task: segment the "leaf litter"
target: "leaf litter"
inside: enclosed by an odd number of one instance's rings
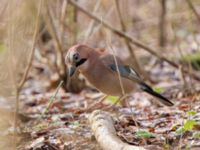
[[[197,91],[196,92],[195,96],[191,96],[191,91],[189,87],[184,89],[178,76],[171,67],[166,64],[162,64],[163,69],[160,73],[161,66],[157,64],[150,72],[151,78],[156,77],[156,81],[160,83],[155,85],[155,89],[160,93],[173,100],[176,106],[170,107],[163,107],[148,95],[140,91],[132,93],[127,99],[132,109],[126,106],[116,105],[116,109],[113,111],[109,110],[115,121],[115,125],[118,136],[124,141],[130,144],[143,146],[148,149],[169,149],[188,148],[192,149],[200,147],[199,128],[200,130],[200,103],[199,94],[200,88],[194,84],[192,89]],[[113,97],[109,97],[104,103],[95,105],[89,112],[83,111],[104,95],[88,88],[77,94],[67,93],[60,87],[55,97],[56,88],[55,86],[51,87],[52,83],[51,79],[42,77],[36,78],[34,74],[31,74],[20,97],[21,102],[20,117],[21,121],[19,130],[19,135],[21,138],[18,149],[21,150],[44,150],[72,150],[70,149],[79,150],[85,149],[94,150],[99,150],[101,149],[95,139],[88,124],[88,116],[94,109],[102,109],[115,102],[117,98]],[[48,69],[44,72],[35,72],[37,75],[46,74]],[[53,76],[55,74],[49,73]]]

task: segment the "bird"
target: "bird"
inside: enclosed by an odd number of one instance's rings
[[[138,73],[135,70],[135,69],[125,64],[119,57],[109,53],[105,51],[99,51],[86,45],[82,44],[76,44],[69,49],[65,57],[65,62],[69,69],[69,76],[72,77],[77,70],[88,80],[88,82],[101,92],[107,95],[114,96],[121,96],[125,93],[128,94],[138,88],[146,92],[154,97],[158,100],[163,104],[167,106],[173,106],[172,102],[162,95],[153,90],[149,85],[145,83]],[[122,85],[120,84],[119,75],[120,75]],[[121,90],[123,85],[124,92]]]

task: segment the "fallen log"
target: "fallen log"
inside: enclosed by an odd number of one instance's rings
[[[132,145],[128,145],[130,144],[124,142],[116,135],[116,131],[114,127],[114,122],[112,118],[109,114],[109,113],[99,110],[96,110],[92,112],[93,113],[89,116],[89,120],[91,128],[94,134],[97,141],[103,150],[146,150],[142,147]]]

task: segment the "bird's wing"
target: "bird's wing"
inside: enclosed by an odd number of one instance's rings
[[[135,81],[139,83],[143,82],[142,81],[139,75],[134,69],[129,66],[123,64],[122,60],[118,57],[116,56],[117,65],[116,63],[113,55],[106,55],[101,58],[104,65],[106,67],[111,71],[115,73],[117,73],[119,71],[120,76],[131,80]]]
[[[163,96],[156,92],[148,85],[144,82],[142,80],[139,76],[137,72],[132,68],[128,66],[124,65],[120,59],[121,58],[116,57],[117,63],[116,65],[113,55],[107,55],[103,57],[102,56],[102,61],[105,67],[106,66],[111,71],[115,73],[117,73],[119,71],[120,76],[131,80],[137,82],[140,86],[141,89],[146,92],[152,95],[153,96],[157,97],[162,103],[168,106],[173,106],[173,103],[169,100]]]

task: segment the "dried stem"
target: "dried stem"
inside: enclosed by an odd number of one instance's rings
[[[89,24],[89,26],[85,34],[84,41],[83,43],[86,43],[88,39],[92,33],[93,27],[94,29],[95,22],[96,21],[92,20],[91,21]],[[99,9],[101,0],[98,0],[95,5],[93,12],[93,13],[97,13],[95,12]]]
[[[143,74],[146,79],[147,77],[145,73],[144,75],[144,72],[142,68],[140,66],[139,61],[138,63],[137,58],[133,49],[132,48],[130,43],[129,40],[125,39],[124,39],[128,50],[129,50],[130,53],[132,58],[131,60],[133,61],[133,65],[135,66],[136,71],[140,73],[142,76]],[[125,32],[127,31],[126,26],[123,20],[119,5],[119,0],[115,0],[116,9],[117,11],[118,17],[120,21],[122,31]]]
[[[165,47],[166,43],[166,15],[167,11],[166,6],[167,0],[162,0],[160,1],[161,5],[161,10],[160,21],[159,25],[160,29],[160,39],[159,44],[161,47]]]
[[[102,25],[100,24],[99,23],[96,27],[95,26],[93,31],[91,31],[90,36],[91,38],[92,36],[92,35],[96,33],[101,29]],[[104,18],[108,18],[106,17],[110,16],[114,9],[114,7],[111,7],[104,17]],[[95,24],[95,20],[93,19],[91,20],[94,21]]]
[[[178,44],[178,39],[177,35],[175,31],[175,26],[176,25],[172,24],[172,30],[174,34],[174,39],[176,44],[177,42],[177,45],[178,51],[182,59],[184,57],[182,51],[180,44],[179,42]],[[180,67],[181,77],[183,81],[183,82],[185,89],[187,87],[187,83],[185,78],[185,74],[182,69],[182,66],[180,65],[179,69]]]
[[[37,37],[39,26],[39,17],[41,13],[42,0],[40,0],[38,11],[36,22],[36,24],[33,37],[33,43],[32,43],[30,55],[28,60],[28,64],[26,68],[22,78],[18,86],[18,91],[21,91],[21,89],[23,86],[27,78],[29,71],[31,67],[34,55],[36,42],[37,41]]]
[[[57,67],[61,67],[60,70],[59,72],[58,70],[58,73],[61,79],[63,79],[65,81],[64,79],[68,77],[65,77],[66,72],[66,68],[64,58],[63,49],[60,41],[59,40],[56,30],[56,28],[53,22],[53,18],[50,12],[49,7],[47,1],[46,3],[46,10],[47,14],[46,12],[48,19],[49,26],[50,28],[50,32],[52,36],[55,40],[57,56]]]
[[[186,1],[188,5],[195,15],[199,22],[200,24],[200,16],[195,8],[190,0],[186,0]]]
[[[117,101],[114,105],[115,106],[118,102],[122,101],[122,105],[123,103],[123,99],[121,98],[125,97],[125,91],[124,87],[120,73],[119,69],[118,65],[119,67],[115,52],[112,46],[111,45],[110,38],[108,38],[112,36],[109,36],[108,31],[107,33],[105,29],[105,34],[107,34],[106,39],[107,44],[109,48],[112,52],[113,57],[114,59],[114,63],[115,63],[117,67],[116,66],[117,70],[117,73],[118,77],[121,90],[121,92],[122,92],[120,97],[119,97]]]
[[[64,37],[65,23],[66,14],[67,4],[67,0],[64,0],[62,4],[61,12],[60,21],[60,29],[61,27],[60,32],[60,38],[61,44],[64,44]]]
[[[116,66],[117,69],[118,77],[121,89],[123,97],[125,95],[125,91],[122,81],[121,76],[119,71],[119,67],[117,66],[119,66],[116,58],[115,52],[111,45],[109,43],[109,46],[113,53],[113,56],[115,63],[117,67]]]
[[[16,137],[17,131],[16,132],[17,122],[17,117],[19,109],[19,95],[23,86],[26,81],[27,77],[31,67],[34,55],[36,42],[37,41],[37,37],[39,26],[39,17],[41,13],[42,1],[43,0],[40,0],[39,4],[38,9],[36,20],[35,31],[34,29],[33,39],[33,43],[32,43],[30,55],[28,60],[28,64],[23,75],[21,80],[18,86],[17,85],[16,94],[16,99],[15,110],[16,108],[15,112],[14,121],[15,137]]]
[[[68,20],[68,24],[67,24],[71,34],[70,35],[68,39],[69,40],[69,44],[72,45],[76,44],[77,38],[77,16],[78,18],[77,13],[77,8],[71,5],[68,6],[68,12],[67,10],[68,14],[68,17],[67,15]]]
[[[47,107],[45,109],[42,115],[43,117],[49,110],[49,109],[56,98],[57,95],[59,90],[61,87],[63,83],[63,81],[61,81],[57,87],[55,92],[54,95],[50,97],[50,100]]]
[[[172,66],[176,68],[179,68],[179,65],[176,63],[170,60],[162,55],[158,54],[155,49],[152,48],[146,45],[140,41],[131,37],[123,32],[115,28],[106,22],[101,18],[99,18],[82,7],[72,0],[68,0],[68,2],[72,5],[76,7],[82,12],[88,16],[93,19],[97,22],[102,24],[102,25],[110,30],[114,33],[121,37],[125,38],[126,39],[131,43],[145,50],[155,56],[164,61],[168,63]],[[190,73],[187,68],[183,68],[183,71],[191,76],[196,80],[200,81],[200,76],[194,73],[195,72]]]

